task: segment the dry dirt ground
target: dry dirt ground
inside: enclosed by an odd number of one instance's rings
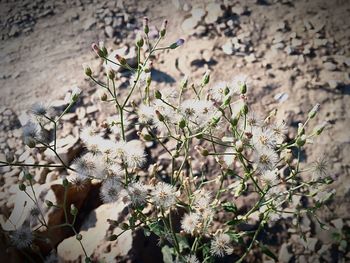
[[[185,45],[177,50],[160,55],[154,63],[156,84],[160,86],[176,86],[175,81],[187,73],[194,80],[199,79],[207,69],[211,69],[211,81],[230,80],[236,75],[243,74],[248,76],[249,99],[256,110],[266,112],[278,107],[278,116],[285,119],[295,129],[315,103],[321,103],[321,110],[313,122],[313,126],[326,120],[331,124],[322,137],[315,140],[313,145],[308,145],[304,161],[313,161],[322,156],[326,157],[329,165],[328,172],[336,180],[330,187],[336,190],[335,201],[324,212],[323,216],[327,222],[341,218],[345,225],[350,223],[349,211],[350,181],[350,140],[348,131],[350,127],[350,2],[345,0],[333,0],[288,1],[284,0],[240,1],[190,1],[184,0],[162,1],[89,1],[85,0],[69,1],[8,1],[0,0],[1,37],[0,48],[0,101],[3,112],[10,107],[18,116],[35,102],[61,99],[75,84],[85,90],[90,86],[85,79],[81,65],[87,61],[95,71],[99,66],[99,62],[91,51],[90,44],[103,39],[110,50],[133,45],[133,39],[144,15],[148,15],[151,24],[159,27],[163,19],[169,19],[167,42],[171,43],[180,37],[185,38]],[[313,236],[325,240],[332,238],[319,229]],[[216,9],[214,3],[219,3],[220,9]],[[126,76],[121,76],[121,84]]]

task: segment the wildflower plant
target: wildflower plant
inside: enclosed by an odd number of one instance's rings
[[[23,127],[24,142],[29,148],[43,147],[52,151],[58,158],[60,164],[32,164],[15,162],[13,158],[0,161],[1,166],[40,167],[56,167],[69,170],[76,175],[76,179],[70,182],[66,178],[62,179],[65,195],[63,204],[55,204],[46,199],[46,206],[64,210],[65,222],[56,226],[48,226],[33,187],[33,177],[28,171],[18,188],[29,196],[37,208],[32,212],[44,228],[70,227],[85,254],[86,262],[92,262],[84,247],[84,238],[77,230],[75,223],[79,212],[75,206],[66,207],[67,190],[75,185],[82,188],[86,181],[97,180],[101,182],[100,195],[104,203],[123,202],[130,210],[126,222],[109,221],[113,224],[118,224],[122,231],[117,235],[110,236],[108,240],[114,240],[127,231],[142,228],[146,236],[155,235],[159,238],[165,262],[214,262],[218,258],[230,255],[235,262],[242,262],[255,246],[260,247],[262,252],[273,258],[277,257],[257,238],[262,231],[286,214],[298,218],[303,214],[312,214],[323,227],[315,212],[331,195],[318,190],[332,181],[327,175],[325,162],[321,160],[309,168],[301,162],[301,152],[310,141],[321,134],[327,124],[318,125],[313,131],[310,126],[319,109],[319,104],[312,108],[304,122],[300,123],[295,138],[287,138],[288,127],[285,122],[276,121],[276,110],[265,116],[253,111],[248,103],[249,88],[245,77],[237,77],[231,82],[210,83],[210,71],[206,71],[200,83],[191,83],[188,77],[180,81],[177,88],[170,91],[160,89],[152,81],[152,69],[154,56],[157,52],[176,49],[185,43],[182,38],[169,45],[159,47],[165,38],[167,30],[167,20],[162,23],[157,40],[153,43],[149,36],[148,18],[144,18],[143,32],[136,37],[137,59],[136,68],[129,64],[127,59],[118,54],[112,58],[103,43],[92,45],[92,49],[103,62],[106,68],[105,81],[99,80],[88,65],[84,65],[84,71],[91,81],[97,84],[102,89],[101,101],[115,105],[117,119],[106,123],[104,128],[112,130],[112,136],[107,139],[100,134],[98,128],[91,126],[82,128],[80,136],[87,150],[71,163],[65,163],[57,152],[56,141],[58,129],[63,117],[78,100],[81,90],[77,89],[72,91],[69,104],[63,112],[54,112],[42,104],[35,105],[31,110],[35,118]],[[29,248],[38,237],[37,230],[24,227],[9,234],[12,242],[18,249]],[[170,160],[169,169],[162,172],[158,158],[145,153],[143,146],[147,142],[155,142],[166,153]],[[115,67],[131,71],[130,86],[124,96],[120,96],[116,84]],[[236,205],[237,199],[249,193],[257,193],[258,199],[247,211],[239,211]],[[128,140],[126,134],[130,128],[129,117],[136,114],[139,128],[138,139]],[[306,206],[293,206],[291,200],[297,195],[316,198]],[[255,220],[255,226],[253,231],[242,230],[241,225]],[[195,170],[195,162],[211,164],[207,169]],[[44,128],[50,124],[54,134],[52,138],[45,136]],[[53,262],[55,247],[48,257],[49,262]],[[146,171],[147,176],[139,176],[140,171]]]

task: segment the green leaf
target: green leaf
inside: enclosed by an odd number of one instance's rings
[[[163,230],[160,224],[160,223],[155,221],[155,222],[150,223],[149,225],[150,231],[157,235],[157,236],[161,236],[163,232]]]
[[[190,247],[188,243],[187,238],[179,234],[176,234],[176,235],[179,245],[180,252],[182,252],[186,249],[188,249],[186,248],[190,249]]]
[[[260,244],[261,249],[262,253],[263,253],[269,257],[273,259],[277,262],[278,262],[278,258],[267,246]]]
[[[172,250],[169,246],[165,245],[161,250],[163,255],[163,262],[166,263],[173,263],[173,259],[172,255],[173,249]]]

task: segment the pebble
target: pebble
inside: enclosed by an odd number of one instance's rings
[[[94,18],[90,18],[86,20],[83,26],[83,28],[85,31],[88,30],[92,29],[96,24],[96,20]]]
[[[241,6],[234,6],[231,8],[231,12],[234,14],[239,15],[243,15],[245,12],[245,8]]]
[[[112,26],[106,26],[105,31],[106,35],[110,38],[113,38],[114,36],[114,30]]]
[[[232,55],[234,53],[234,49],[233,45],[231,41],[227,41],[222,47],[223,52],[228,55]]]
[[[223,15],[223,11],[221,8],[220,4],[216,3],[211,3],[206,6],[207,15],[205,18],[205,23],[210,24],[211,24],[217,21],[219,17],[220,17]]]
[[[335,64],[331,62],[325,62],[323,65],[326,70],[331,71],[335,71],[337,68],[336,64]]]
[[[289,245],[287,243],[283,243],[285,244],[282,244],[281,249],[280,247],[278,258],[279,262],[284,263],[289,263],[293,256],[293,254],[289,252]]]

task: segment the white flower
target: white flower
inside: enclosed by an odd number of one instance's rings
[[[252,130],[252,143],[255,148],[264,147],[275,148],[276,144],[276,139],[273,131],[267,128],[261,129],[263,128],[257,127],[253,127]]]
[[[132,203],[135,205],[141,205],[146,203],[148,192],[148,190],[146,186],[139,182],[134,182],[128,186],[127,192],[128,192]]]
[[[254,150],[254,163],[256,167],[257,170],[262,173],[268,170],[273,170],[277,164],[278,162],[278,154],[273,150],[269,148],[265,147],[259,147]]]
[[[151,194],[153,198],[154,204],[160,207],[165,209],[170,207],[174,205],[176,203],[176,199],[177,195],[176,188],[169,184],[163,182],[159,182],[153,189]]]
[[[155,117],[155,111],[154,107],[141,104],[138,110],[138,118],[140,123],[148,124],[152,124],[153,121]]]
[[[277,184],[278,182],[278,170],[276,169],[274,170],[268,170],[264,172],[261,176],[262,181],[267,185],[272,186]]]
[[[79,96],[80,95],[82,91],[81,89],[77,87],[73,87],[72,89],[71,96],[71,101],[76,101]]]
[[[47,104],[42,102],[38,102],[38,103],[33,104],[31,108],[31,113],[32,113],[37,116],[51,116],[52,112],[52,108],[50,108]]]
[[[327,173],[327,168],[328,166],[327,161],[325,156],[323,156],[319,158],[313,163],[312,176],[312,180],[317,181],[315,180],[323,179],[327,176],[328,172]]]
[[[22,226],[22,227],[16,230],[12,233],[10,237],[13,244],[19,249],[21,249],[29,247],[32,243],[34,239],[33,233],[32,232],[30,228],[26,226]]]
[[[114,149],[114,154],[116,158],[118,158],[122,160],[124,160],[126,153],[126,142],[124,141],[119,141],[115,143],[114,147],[113,151]]]
[[[107,172],[109,177],[114,177],[121,178],[123,173],[123,169],[122,168],[119,164],[115,163],[112,164],[107,167],[107,171],[105,172]]]
[[[92,153],[88,153],[83,156],[75,160],[73,166],[78,174],[80,176],[92,178],[99,178],[101,179],[105,177],[106,167],[105,162],[102,156],[100,155],[93,155]]]
[[[213,86],[213,87],[209,89],[209,94],[212,99],[217,102],[222,102],[224,97],[225,97],[225,90],[227,90],[230,92],[229,88],[228,87],[228,83],[224,81],[222,81],[217,83]],[[228,95],[227,93],[226,95]]]
[[[286,137],[287,132],[288,134],[288,129],[286,125],[285,121],[280,122],[282,123],[274,123],[271,128],[276,138],[277,143],[282,144]]]
[[[117,201],[124,193],[123,194],[123,189],[121,183],[115,178],[107,178],[103,183],[100,192],[100,196],[104,203],[109,203]]]
[[[181,227],[186,233],[190,233],[190,234],[194,232],[198,226],[198,225],[200,222],[200,216],[196,213],[191,213],[189,214],[185,214],[181,222]]]
[[[212,253],[217,256],[222,257],[225,255],[229,255],[233,253],[233,249],[231,245],[230,244],[230,239],[229,235],[222,233],[218,233],[211,242],[211,253]]]
[[[146,161],[146,156],[144,152],[144,150],[140,141],[134,140],[126,143],[125,148],[126,163],[127,163],[129,167],[133,168],[142,167],[142,166]]]
[[[96,128],[97,127],[87,126],[83,128],[82,127],[80,134],[80,139],[86,144],[88,144],[90,140],[96,136],[97,136],[98,132]]]
[[[41,126],[37,123],[30,120],[22,127],[23,136],[23,140],[25,145],[31,146],[36,144],[39,139],[41,141],[45,139],[41,137],[43,135]]]
[[[252,129],[254,127],[262,127],[264,123],[262,118],[255,112],[250,110],[246,116],[246,129]],[[244,118],[242,118],[241,127],[242,130],[244,130]]]
[[[186,257],[185,255],[184,262],[185,263],[200,263],[200,262],[195,255],[187,255]]]

